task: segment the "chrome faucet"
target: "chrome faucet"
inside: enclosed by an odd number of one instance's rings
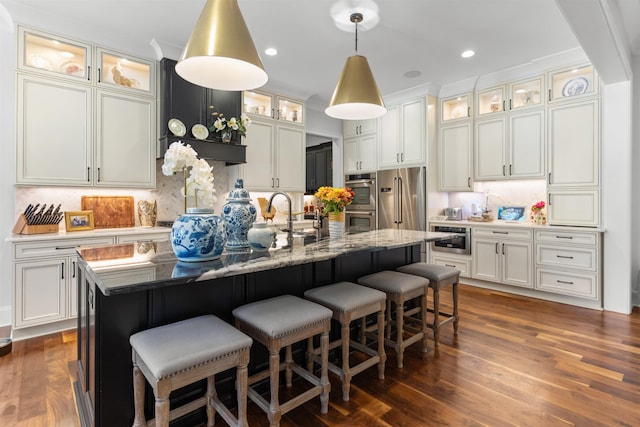
[[[292,204],[291,199],[289,195],[283,192],[277,191],[279,192],[275,192],[270,196],[266,210],[268,214],[271,210],[273,200],[275,196],[279,194],[283,195],[286,199],[288,203],[288,209],[287,230],[288,235],[287,236],[287,247],[293,247],[293,231],[292,208]]]

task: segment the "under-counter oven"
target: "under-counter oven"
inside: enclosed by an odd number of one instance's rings
[[[376,173],[366,173],[368,174],[346,175],[345,178],[345,186],[351,188],[354,193],[354,197],[352,202],[348,207],[348,211],[373,211],[375,215],[376,207],[376,200],[377,194],[376,177]]]
[[[453,234],[453,236],[449,238],[431,242],[431,251],[447,252],[461,254],[471,254],[471,228],[469,227],[434,225],[430,229],[435,232],[443,232]]]
[[[375,211],[357,211],[345,210],[345,231],[348,233],[356,233],[376,230],[377,226],[376,215]]]

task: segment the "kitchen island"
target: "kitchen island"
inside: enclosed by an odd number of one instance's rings
[[[130,426],[133,419],[133,397],[131,352],[129,336],[139,331],[204,314],[213,314],[232,324],[232,310],[244,304],[285,294],[302,296],[305,290],[343,280],[354,281],[363,275],[419,261],[422,242],[448,237],[448,233],[437,233],[386,229],[344,236],[340,239],[319,239],[289,248],[278,248],[262,253],[224,253],[219,260],[196,263],[177,262],[169,242],[136,242],[130,244],[80,248],[78,271],[78,380],[74,385],[82,426]],[[172,395],[172,401],[179,405],[204,391],[203,382],[181,389]],[[261,369],[267,364],[267,352],[254,344],[251,353],[250,371]],[[233,377],[228,374],[217,377],[220,397],[224,399],[233,394]],[[194,425],[204,418],[204,413],[197,412],[176,421],[175,425]],[[153,395],[148,388],[146,406],[147,417],[153,415]],[[297,357],[302,357],[302,348],[297,350]]]

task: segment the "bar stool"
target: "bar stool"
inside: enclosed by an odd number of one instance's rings
[[[383,339],[378,338],[378,349],[375,351],[366,346],[366,342],[357,342],[350,339],[350,324],[353,320],[362,319],[364,329],[367,315],[377,313],[377,323],[378,337],[383,337],[384,327],[384,317],[386,294],[375,289],[348,282],[341,282],[334,284],[308,290],[304,294],[305,298],[333,310],[333,318],[341,324],[341,338],[336,340],[329,344],[329,350],[341,346],[342,368],[330,362],[327,368],[340,377],[342,384],[343,400],[348,402],[351,377],[378,363],[378,379],[384,379],[384,373],[386,357]],[[313,349],[313,339],[308,339],[307,364],[307,369],[312,372],[314,361],[318,361],[319,349]],[[351,368],[349,362],[349,353],[350,347],[370,357]]]
[[[387,304],[386,311],[386,330],[384,338],[385,344],[395,349],[397,356],[397,368],[403,368],[403,355],[405,348],[417,342],[422,340],[422,351],[427,352],[426,315],[426,291],[429,281],[418,276],[387,270],[365,276],[358,279],[359,284],[385,292]],[[418,306],[405,311],[404,303],[414,299],[419,299]],[[392,321],[391,314],[392,302],[396,305],[396,320]],[[392,323],[395,323],[396,341],[391,340]],[[409,332],[413,335],[404,340],[404,331]]]
[[[439,347],[439,328],[449,323],[453,323],[454,334],[457,334],[459,318],[458,311],[458,287],[460,271],[454,268],[421,262],[419,262],[400,267],[397,270],[404,273],[423,277],[429,280],[429,286],[433,291],[433,309],[428,308],[428,311],[433,313],[434,318],[432,323],[427,322],[427,326],[433,330],[435,347]],[[440,300],[439,291],[442,287],[452,285],[452,298],[453,312],[449,313],[441,311],[439,305]],[[440,322],[440,316],[446,317]]]
[[[248,396],[267,414],[271,427],[279,426],[282,415],[319,395],[321,403],[321,414],[327,414],[330,388],[328,377],[328,359],[329,335],[332,312],[321,305],[290,295],[277,297],[244,305],[232,310],[236,321],[236,327],[267,347],[269,354],[269,369],[252,375],[248,381],[249,385]],[[320,357],[321,373],[319,378],[293,362],[291,345],[295,343],[313,337],[320,334]],[[285,370],[286,387],[292,387],[292,370],[314,386],[299,395],[281,404],[278,397],[279,381],[279,372]],[[270,403],[250,386],[266,378],[270,378]],[[280,364],[280,350],[285,346],[285,362]]]
[[[246,426],[247,380],[247,367],[252,339],[212,314],[198,317],[138,332],[129,338],[132,348],[134,397],[135,416],[133,427],[147,426],[144,413],[145,387],[145,378],[153,387],[155,398],[155,426],[166,427],[173,420],[201,407],[206,406],[208,425],[213,427],[216,409],[227,423],[232,426]],[[237,417],[218,399],[215,387],[215,374],[229,369],[236,366]],[[171,391],[206,378],[207,390],[205,396],[170,411],[169,395]]]

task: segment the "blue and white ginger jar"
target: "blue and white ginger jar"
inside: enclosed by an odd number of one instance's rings
[[[266,251],[270,248],[276,237],[276,233],[273,228],[267,226],[267,222],[255,222],[251,228],[248,232],[248,239],[251,245],[251,248],[255,251]]]
[[[227,198],[227,202],[222,209],[222,215],[226,224],[226,241],[225,248],[230,251],[241,251],[248,250],[251,246],[248,240],[248,232],[255,220],[257,212],[255,206],[251,204],[251,200],[249,192],[243,188],[243,179],[238,179],[235,184],[234,189],[230,191]]]
[[[213,210],[205,208],[188,208],[187,213],[178,217],[173,224],[171,234],[171,241],[173,250],[178,260],[188,262],[210,261],[219,258],[223,251],[226,238],[225,227],[225,221],[218,216],[213,214]]]

